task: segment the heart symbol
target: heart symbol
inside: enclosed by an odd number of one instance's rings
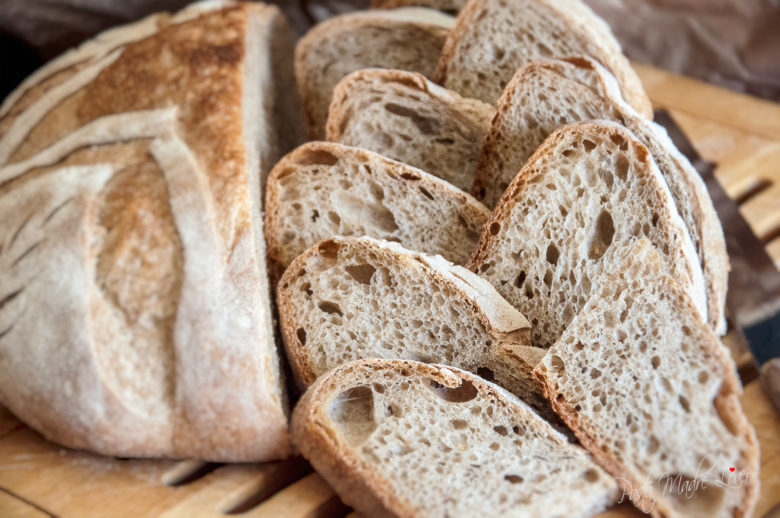
[[[734,467],[730,467],[729,469],[732,473],[733,471],[734,473],[735,469]]]

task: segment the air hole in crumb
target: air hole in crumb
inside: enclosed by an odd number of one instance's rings
[[[369,285],[376,270],[376,268],[369,264],[364,263],[360,264],[346,266],[345,269],[350,276],[356,281],[365,285]]]
[[[492,429],[497,433],[502,436],[506,436],[508,435],[508,431],[506,427],[501,425],[500,425],[492,427],[494,428]]]
[[[589,251],[589,259],[598,259],[603,256],[612,241],[615,231],[613,220],[609,212],[603,209],[597,219],[593,236],[592,235]]]
[[[328,408],[328,415],[339,427],[348,442],[353,443],[363,442],[377,427],[374,417],[374,401],[373,392],[369,386],[359,386],[344,391],[334,398]]]
[[[328,240],[321,243],[318,247],[318,252],[323,258],[332,260],[337,258],[338,254],[338,245],[334,240]]]
[[[328,214],[328,218],[333,224],[337,226],[340,224],[341,220],[340,216],[335,212],[333,211],[329,211]]]
[[[302,328],[298,328],[296,332],[297,337],[299,341],[302,346],[305,345],[306,341],[306,333],[304,329]]]
[[[597,471],[593,469],[589,469],[584,472],[583,476],[587,482],[593,483],[599,480],[599,475]]]
[[[500,225],[498,222],[494,222],[489,226],[489,230],[491,234],[495,236],[499,233],[500,229]]]
[[[298,161],[299,164],[304,165],[320,165],[331,166],[337,163],[340,160],[333,154],[323,150],[313,150],[306,153]]]
[[[558,355],[553,355],[551,359],[552,368],[554,369],[556,373],[561,374],[565,372],[565,366],[563,361]]]
[[[434,200],[434,196],[427,190],[423,187],[419,187],[420,192],[425,196],[431,200]]]
[[[411,173],[405,172],[400,175],[404,179],[412,181],[416,181],[420,180],[419,176],[416,175]]]
[[[649,454],[655,454],[658,450],[660,446],[660,444],[657,438],[653,435],[652,434],[649,438],[648,442],[648,446],[647,450]]]
[[[518,484],[523,482],[524,480],[522,476],[516,475],[505,475],[504,479],[508,481],[513,484]]]
[[[653,369],[658,369],[659,365],[660,367],[661,360],[659,356],[654,356],[651,358],[651,362]]]
[[[586,139],[582,141],[582,143],[583,147],[586,152],[588,152],[592,150],[596,147],[596,143],[590,140]]]
[[[546,258],[549,263],[553,265],[557,264],[558,259],[560,254],[558,249],[554,243],[550,243],[547,248],[546,254]]]
[[[464,429],[468,427],[468,424],[466,420],[459,419],[455,419],[450,421],[454,429],[459,430],[460,430]]]
[[[690,413],[690,404],[688,400],[685,396],[681,395],[679,395],[679,400],[680,404],[684,410],[685,412]]]
[[[318,304],[319,309],[324,312],[330,314],[336,314],[340,316],[344,316],[339,306],[336,303],[328,301],[323,301]]]
[[[698,378],[699,382],[703,384],[707,382],[709,377],[708,373],[705,371],[701,371],[698,376]]]
[[[629,161],[627,157],[623,154],[619,154],[617,158],[615,168],[617,177],[622,180],[626,179],[629,167]]]
[[[451,388],[443,385],[435,381],[430,381],[430,386],[433,392],[445,401],[455,403],[461,403],[470,401],[477,397],[478,393],[477,390],[471,382],[465,379],[460,386]]]
[[[319,217],[319,213],[315,208],[312,212],[311,219],[312,222],[316,222],[316,221]]]

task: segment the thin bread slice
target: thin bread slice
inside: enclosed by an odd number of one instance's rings
[[[409,7],[391,10],[372,10],[350,13],[331,18],[315,26],[298,42],[295,51],[295,73],[308,122],[309,138],[315,140],[324,140],[326,122],[333,89],[342,78],[351,72],[365,68],[395,68],[419,72],[428,77],[432,76],[445,40],[454,23],[454,18],[438,11],[419,7]]]
[[[456,13],[462,9],[466,4],[466,0],[371,0],[371,8],[395,8],[409,6],[422,6],[440,10],[450,13]]]
[[[593,119],[612,120],[626,126],[648,148],[667,184],[696,250],[703,272],[707,291],[708,321],[715,331],[722,334],[726,331],[724,312],[729,266],[723,232],[712,202],[701,177],[670,140],[663,128],[644,118],[623,101],[614,79],[608,71],[590,58],[571,58],[564,60],[537,61],[527,64],[517,72],[498,101],[497,113],[483,147],[472,192],[489,207],[493,207],[512,179],[546,137],[562,124]]]
[[[328,140],[367,149],[422,169],[464,190],[469,190],[474,183],[474,173],[482,144],[495,111],[495,107],[477,100],[464,98],[427,80],[421,74],[396,70],[368,69],[352,73],[343,79],[335,88],[329,114],[326,131]]]
[[[352,360],[367,358],[402,358],[447,364],[466,369],[492,379],[537,408],[547,408],[529,374],[545,350],[530,347],[530,327],[526,319],[503,299],[490,284],[472,273],[441,258],[407,250],[396,244],[369,238],[332,238],[315,245],[293,261],[279,282],[277,296],[282,334],[293,373],[304,387],[329,369]]]
[[[640,114],[652,118],[652,106],[642,87],[641,82],[622,52],[608,25],[580,0],[470,0],[458,16],[456,23],[445,44],[434,79],[438,83],[465,96],[494,103],[519,67],[532,60],[578,55],[586,55],[598,60],[617,78],[623,96]]]
[[[602,274],[602,258],[610,246],[646,236],[663,252],[664,260],[673,276],[693,298],[702,315],[706,315],[706,303],[702,273],[691,242],[665,183],[647,150],[626,128],[614,123],[599,121],[567,125],[554,132],[540,147],[515,178],[499,202],[484,230],[469,268],[492,283],[503,297],[529,318],[533,325],[533,345],[546,348],[552,345],[589,298],[592,287],[597,285]]]
[[[511,517],[539,516],[554,517],[586,517],[597,513],[615,501],[617,490],[616,482],[592,461],[583,449],[570,443],[520,401],[497,386],[462,370],[412,361],[375,359],[358,361],[343,365],[322,376],[303,396],[292,415],[293,442],[344,501],[367,517],[440,517],[489,515]]]
[[[433,254],[439,254],[458,264],[465,263],[476,246],[482,227],[491,213],[469,195],[422,171],[368,151],[333,143],[311,142],[299,147],[281,160],[270,174],[266,191],[265,231],[272,270],[280,273],[302,252],[324,238],[335,236],[367,236],[399,242],[407,248]]]
[[[742,412],[738,397],[741,391],[733,363],[715,335],[699,317],[688,295],[667,273],[662,257],[647,240],[639,240],[628,246],[612,248],[605,259],[604,276],[589,300],[534,372],[555,409],[604,468],[617,478],[627,496],[641,509],[656,516],[739,517],[750,515],[759,493],[759,455],[755,433]]]

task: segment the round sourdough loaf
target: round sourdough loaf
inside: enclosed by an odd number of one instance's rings
[[[244,461],[283,458],[290,454],[285,396],[273,331],[261,220],[262,185],[272,163],[296,141],[291,37],[280,10],[264,4],[211,3],[194,5],[176,14],[160,14],[104,33],[43,67],[20,86],[0,108],[0,307],[0,402],[45,437],[68,446],[119,456],[192,457],[215,461]],[[278,113],[288,113],[283,127],[276,123]]]

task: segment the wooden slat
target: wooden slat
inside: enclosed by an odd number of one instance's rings
[[[686,112],[748,133],[765,136],[770,139],[776,139],[780,133],[780,105],[758,98],[730,91],[704,82],[670,73],[647,65],[634,63],[634,67],[639,75],[648,94],[654,104]]]
[[[160,480],[163,473],[175,463],[170,461],[132,460],[119,460],[62,448],[47,441],[28,428],[22,427],[0,439],[0,486],[26,500],[34,503],[58,516],[86,518],[111,516],[116,517],[157,516],[189,495],[198,491],[207,483],[202,479],[181,487],[173,488],[163,485]]]
[[[0,517],[29,518],[49,518],[52,516],[0,489]]]
[[[780,504],[780,416],[767,397],[757,380],[747,386],[741,399],[743,408],[748,419],[756,430],[761,450],[761,487],[760,498],[754,514],[757,517],[762,517],[771,509]]]
[[[346,511],[345,507],[340,502],[331,487],[316,473],[312,473],[303,479],[279,492],[266,502],[246,513],[241,515],[242,518],[317,518],[338,515],[340,510]]]

